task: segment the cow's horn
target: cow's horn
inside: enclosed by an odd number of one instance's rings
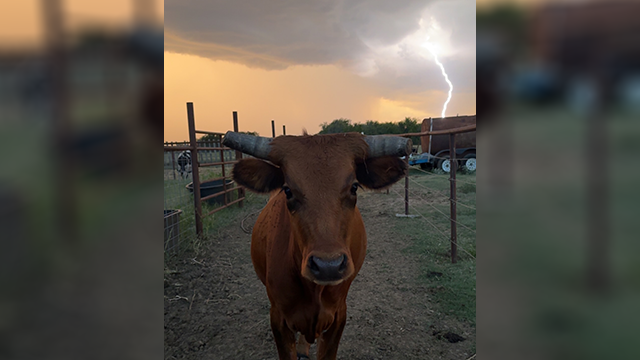
[[[270,143],[272,139],[264,137],[250,135],[229,131],[225,135],[222,144],[230,148],[234,149],[261,159],[268,159],[268,155],[270,151],[271,147]]]
[[[365,140],[369,147],[368,157],[393,156],[401,157],[411,154],[411,139],[397,136],[379,135],[371,135],[369,136],[365,136]]]

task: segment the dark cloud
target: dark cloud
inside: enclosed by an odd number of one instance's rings
[[[167,44],[167,50],[181,52],[186,51],[207,57],[230,60],[267,68],[280,68],[295,64],[327,64],[349,61],[368,51],[363,39],[378,41],[383,44],[391,44],[417,28],[420,12],[429,3],[421,0],[390,1],[386,0],[324,1],[251,0],[247,1],[167,0],[165,4],[165,28],[167,33],[180,39],[170,38]]]
[[[165,50],[191,54],[217,60],[225,60],[270,70],[283,69],[295,65],[313,65],[336,64],[364,76],[372,77],[394,88],[446,89],[442,84],[442,76],[428,51],[420,47],[421,36],[428,33],[431,26],[439,26],[440,39],[447,42],[448,52],[442,54],[440,59],[445,65],[452,59],[463,76],[451,75],[466,90],[475,88],[475,61],[475,0],[438,0],[333,0],[325,1],[251,0],[245,1],[165,0]]]

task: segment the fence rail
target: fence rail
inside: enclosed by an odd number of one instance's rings
[[[245,199],[245,190],[242,186],[226,183],[233,178],[228,173],[228,166],[234,166],[243,156],[242,152],[222,146],[222,141],[225,134],[216,132],[205,131],[196,129],[193,103],[189,102],[187,108],[189,135],[189,142],[165,142],[164,147],[165,153],[170,153],[171,171],[176,181],[176,159],[175,152],[192,151],[191,167],[193,196],[193,209],[195,236],[200,237],[203,233],[202,219],[230,206],[237,204],[242,207]],[[449,135],[449,149],[451,156],[451,170],[449,174],[450,232],[448,240],[451,244],[451,263],[457,263],[458,240],[457,227],[459,226],[475,235],[476,231],[460,223],[457,219],[457,205],[474,210],[476,207],[459,202],[457,198],[457,182],[475,185],[475,182],[464,181],[456,178],[457,164],[455,143],[457,134],[476,131],[476,124],[456,128],[418,133],[396,134],[388,134],[393,136],[410,137],[436,135]],[[409,209],[418,210],[409,203],[410,194],[416,195],[415,191],[409,191],[410,177],[407,171],[404,193],[405,216],[409,216]],[[202,196],[202,183],[221,181],[221,190],[214,193]],[[221,173],[202,182],[199,174],[201,169],[218,167]],[[222,203],[203,214],[202,202],[216,199],[222,197]],[[214,139],[199,142],[196,138],[196,134],[214,135]],[[238,133],[238,119],[237,112],[233,111],[233,130]],[[165,210],[165,247],[167,240],[167,227],[173,225],[171,220],[167,226],[167,215]],[[440,233],[445,234],[442,230],[438,228],[423,215],[419,214],[410,216],[419,216],[436,228]],[[444,191],[431,189],[434,193],[445,195]],[[229,199],[228,194],[237,193],[236,199]],[[444,212],[429,204],[439,213],[444,215]],[[474,258],[472,254],[464,249],[460,249]],[[419,186],[424,187],[416,181],[410,181]],[[419,171],[433,175],[421,169],[415,168]],[[165,171],[168,164],[165,155]],[[408,163],[408,156],[404,159]],[[274,133],[275,127],[271,126]],[[187,205],[183,200],[182,205]]]
[[[186,186],[193,190],[193,201],[192,206],[194,219],[195,237],[203,236],[203,217],[211,215],[223,209],[236,204],[242,207],[245,199],[245,192],[242,186],[227,183],[233,178],[229,173],[229,167],[237,163],[243,156],[241,152],[222,146],[223,133],[207,131],[196,129],[195,117],[193,103],[187,102],[187,112],[189,136],[189,142],[164,142],[164,148],[165,154],[170,153],[171,169],[173,180],[176,180],[176,152],[191,151],[190,171],[192,182]],[[165,211],[165,251],[167,247],[167,236],[172,237],[174,229],[167,229],[174,225],[174,221],[167,221],[167,216],[174,216],[176,214]],[[222,190],[203,196],[203,183],[208,192],[209,188],[206,184],[220,182]],[[222,173],[209,178],[201,173],[201,168],[215,168],[214,171],[218,170]],[[222,201],[212,201],[214,208],[203,215],[203,201],[219,200],[221,197]],[[196,134],[214,135],[213,139],[203,141],[196,139]],[[233,111],[233,121],[234,131],[238,132],[238,121],[237,112]],[[238,196],[232,200],[229,195],[234,193]],[[188,206],[187,202],[180,201],[181,206]],[[179,182],[173,186],[182,187],[183,183]],[[165,171],[167,168],[167,156],[165,156]],[[178,189],[181,193],[185,193],[184,189]],[[168,247],[175,243],[171,240]],[[189,220],[184,223],[189,224]]]
[[[449,151],[451,168],[449,172],[450,190],[450,231],[451,253],[451,259],[452,263],[457,263],[457,250],[458,246],[457,239],[457,227],[458,223],[457,218],[457,189],[456,182],[457,163],[455,147],[456,135],[469,132],[476,131],[476,124],[443,130],[427,131],[418,133],[396,134],[387,134],[393,136],[408,137],[436,135],[449,135]],[[405,203],[405,216],[409,216],[409,173],[407,172],[405,183],[404,199]],[[405,159],[408,166],[409,158],[408,154]]]

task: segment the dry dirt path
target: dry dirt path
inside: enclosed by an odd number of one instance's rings
[[[395,213],[403,210],[402,200],[391,195],[366,192],[360,195],[358,205],[364,219],[368,235],[368,250],[364,265],[351,287],[348,299],[348,318],[337,357],[346,360],[401,359],[467,359],[474,354],[475,327],[440,315],[437,304],[433,304],[429,289],[418,277],[420,270],[420,257],[403,250],[412,245],[410,239],[397,235],[393,228]],[[165,273],[165,359],[278,359],[269,324],[269,303],[263,286],[255,275],[250,258],[250,235],[241,230],[240,223],[243,218],[255,212],[256,208],[246,208],[236,221],[215,235],[214,239],[198,257],[187,256],[169,261]],[[252,224],[257,216],[251,216],[244,224]],[[455,343],[456,338],[452,333],[467,339]],[[312,359],[315,359],[315,345],[312,345]]]

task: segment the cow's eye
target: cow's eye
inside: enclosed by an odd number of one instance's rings
[[[358,183],[354,183],[351,188],[351,191],[352,195],[356,195],[358,188],[360,185]]]
[[[285,186],[284,185],[283,190],[285,194],[287,199],[291,199],[293,195],[291,189],[289,187]]]

